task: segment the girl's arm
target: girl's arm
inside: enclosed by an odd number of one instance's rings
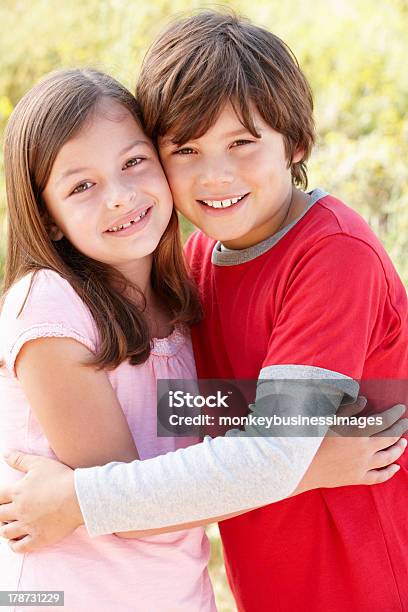
[[[49,444],[59,460],[73,468],[97,466],[113,461],[129,462],[138,459],[138,453],[126,420],[114,391],[105,372],[82,364],[92,355],[82,343],[70,338],[45,337],[33,340],[24,344],[16,360],[16,373],[33,412],[40,424]]]

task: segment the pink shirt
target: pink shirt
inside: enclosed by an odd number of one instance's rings
[[[84,526],[58,544],[33,553],[18,555],[12,552],[3,539],[0,544],[0,590],[64,590],[66,607],[62,608],[68,612],[96,610],[100,612],[212,612],[216,610],[207,570],[209,544],[202,527],[163,535],[124,540],[112,534],[90,539]],[[17,316],[29,289],[31,275],[26,276],[13,286],[7,295],[0,317],[0,355],[6,366],[0,369],[0,450],[12,448],[56,458],[30,408],[14,370],[15,360],[25,342],[40,337],[67,337],[75,339],[94,351],[98,344],[98,332],[88,309],[67,281],[53,271],[43,270],[37,274],[22,313]],[[196,375],[190,337],[180,329],[176,329],[169,337],[155,340],[149,359],[143,365],[131,366],[126,362],[107,374],[115,391],[135,440],[141,459],[147,459],[193,443],[196,439],[156,437],[156,379],[161,378],[193,379]],[[0,461],[0,481],[9,483],[22,476]],[[27,612],[45,608],[29,606]],[[27,608],[19,605],[18,612]],[[3,608],[10,612],[16,608]]]

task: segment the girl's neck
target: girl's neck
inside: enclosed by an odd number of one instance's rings
[[[138,288],[143,294],[148,302],[150,301],[152,292],[151,279],[151,275],[153,256],[150,255],[141,259],[135,260],[124,265],[118,265],[114,267],[125,277],[127,281]],[[138,292],[134,292],[130,286],[128,290],[129,292],[128,296],[130,300],[134,299],[141,301]]]
[[[153,257],[149,256],[125,266],[117,266],[118,271],[120,271],[130,283],[138,288],[134,289],[130,286],[127,290],[127,297],[136,304],[141,305],[141,301],[140,290],[145,298],[145,306],[144,313],[147,318],[152,337],[161,338],[168,336],[172,331],[173,327],[170,322],[172,318],[170,314],[160,301],[158,297],[153,290],[151,282],[151,272]]]

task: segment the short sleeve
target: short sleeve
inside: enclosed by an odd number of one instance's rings
[[[322,371],[331,376],[349,377],[356,380],[361,379],[366,359],[373,346],[374,339],[381,336],[385,322],[382,314],[388,295],[387,281],[380,257],[372,247],[361,240],[344,234],[337,234],[320,239],[297,263],[288,279],[284,300],[271,336],[262,368],[263,374],[278,374],[277,368],[288,365],[300,367],[292,369],[292,376],[302,377],[302,368],[316,368],[316,378]]]
[[[15,365],[16,359],[21,349],[26,342],[43,337],[65,337],[74,339],[86,346],[91,352],[95,352],[97,344],[97,329],[89,310],[70,284],[56,272],[49,270],[42,270],[25,276],[12,286],[6,294],[0,316],[0,346],[1,358],[11,374],[15,376]]]

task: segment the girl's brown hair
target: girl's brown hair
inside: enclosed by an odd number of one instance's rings
[[[254,124],[251,112],[252,102],[265,122],[283,135],[288,163],[291,169],[293,183],[303,187],[307,187],[306,161],[310,154],[314,141],[313,101],[309,85],[289,47],[279,38],[267,30],[237,16],[231,12],[201,11],[194,16],[180,20],[171,25],[155,40],[144,60],[136,89],[138,101],[141,107],[146,132],[154,141],[170,132],[175,144],[181,145],[193,138],[199,138],[214,124],[226,102],[230,101],[243,124],[255,137],[259,137]],[[304,155],[299,162],[291,163],[293,156],[297,148],[303,149]]]
[[[137,305],[125,296],[125,288],[130,285],[118,271],[79,252],[65,237],[54,243],[49,234],[50,219],[42,195],[58,152],[64,144],[78,132],[104,98],[114,100],[128,110],[140,125],[140,110],[133,95],[116,80],[107,75],[92,69],[58,71],[51,74],[29,91],[17,105],[6,128],[4,158],[8,212],[8,239],[3,293],[27,273],[45,269],[53,270],[67,280],[89,308],[99,331],[100,345],[97,353],[89,364],[101,368],[112,369],[127,359],[134,365],[144,362],[150,354],[151,336],[143,305]],[[177,216],[174,210],[170,222],[153,255],[151,278],[154,292],[171,314],[173,323],[192,324],[200,318],[200,308],[196,291],[188,276],[183,257]]]

